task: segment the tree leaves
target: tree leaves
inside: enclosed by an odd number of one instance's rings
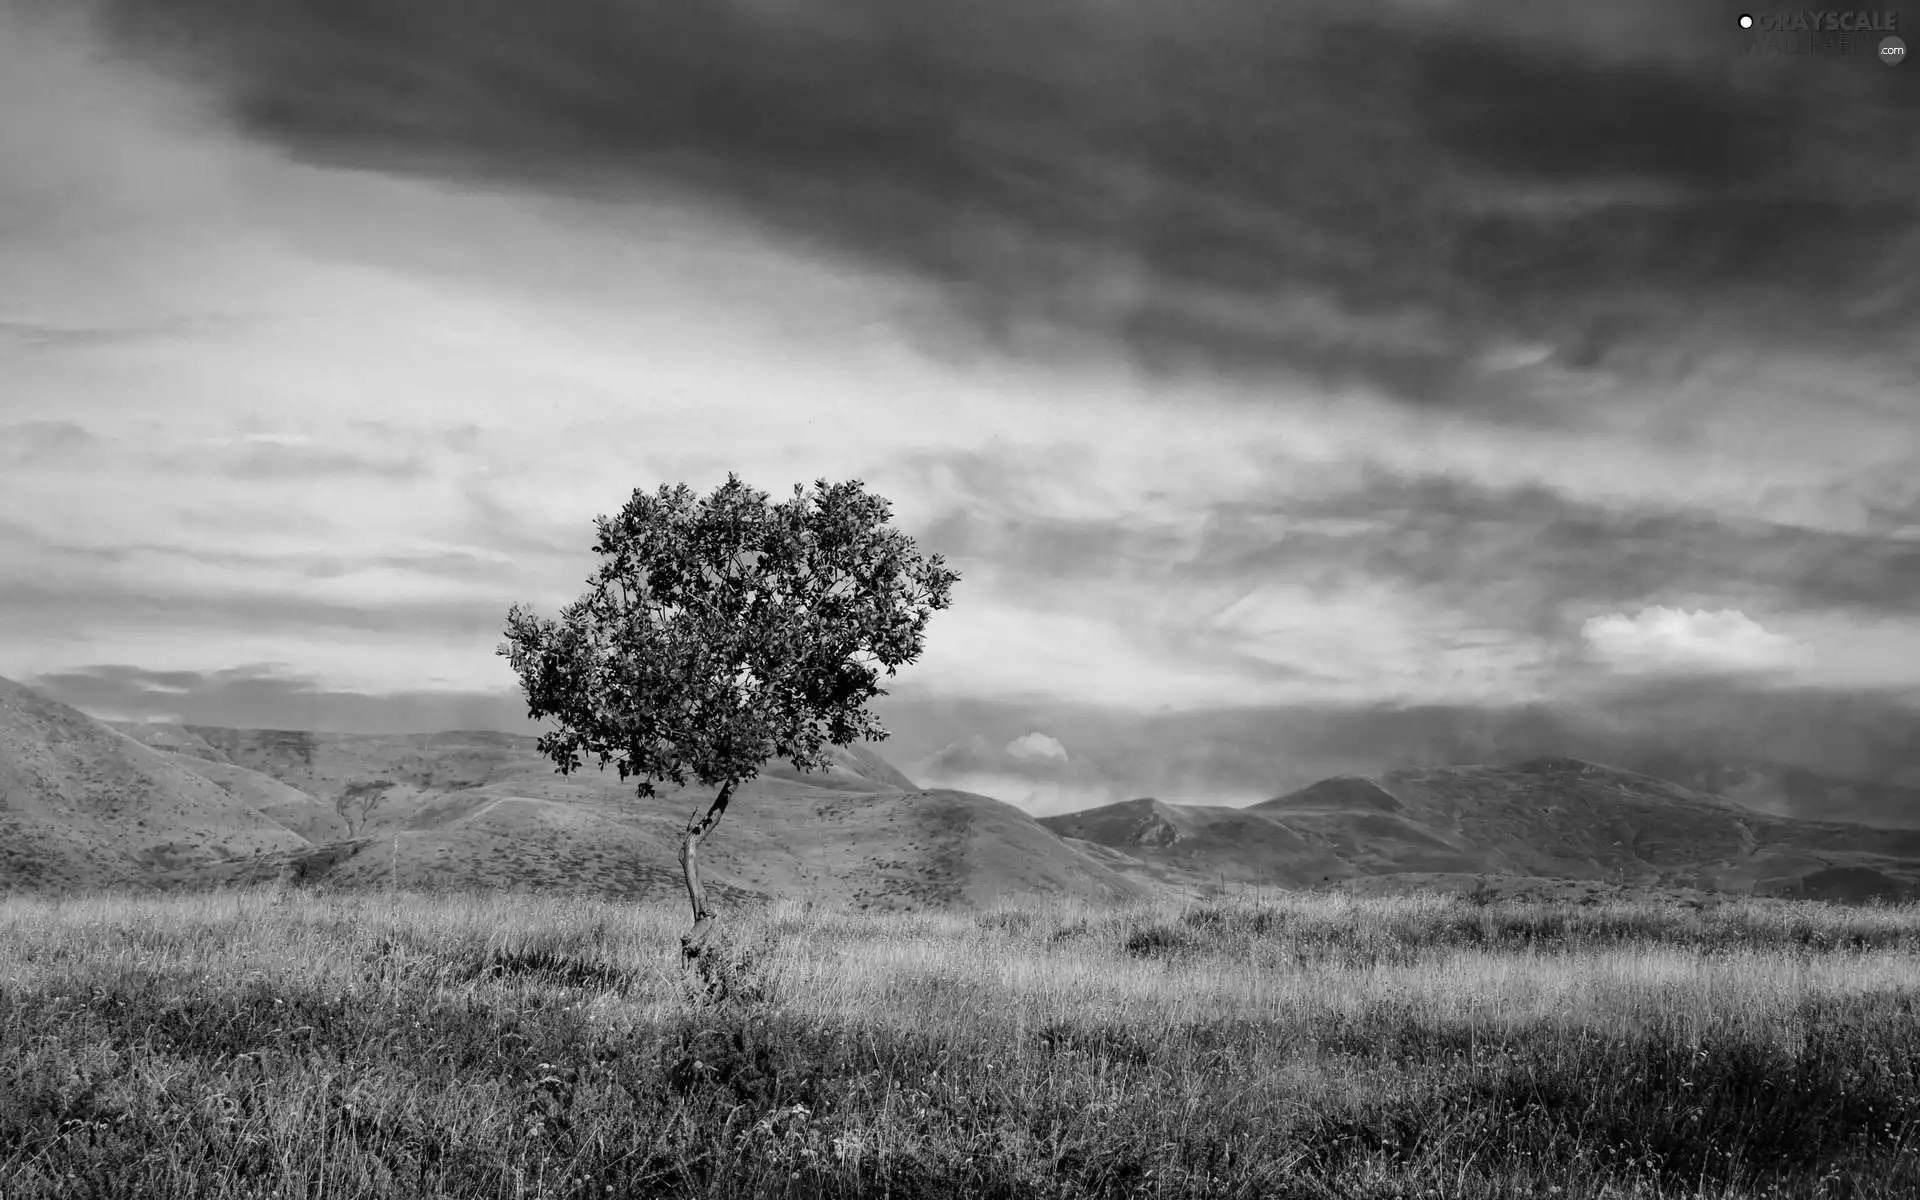
[[[711,496],[699,497],[684,484],[634,494],[618,515],[596,517],[595,550],[603,560],[584,595],[549,621],[516,604],[508,613],[507,640],[499,649],[520,677],[533,720],[553,718],[559,727],[539,739],[539,749],[568,774],[588,756],[640,780],[639,795],[652,795],[654,782],[736,784],[751,778],[768,758],[788,757],[803,771],[825,766],[824,747],[888,736],[863,705],[884,692],[877,680],[918,658],[932,612],[947,608],[957,575],[890,526],[891,506],[857,480],[829,485],[824,478],[777,504],[731,475]]]

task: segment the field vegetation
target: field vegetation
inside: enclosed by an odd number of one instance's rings
[[[255,891],[194,895],[0,899],[0,1197],[35,1197],[1003,1197],[1920,1196],[1920,910],[1748,901],[1711,906],[1301,894],[1107,910],[1033,904],[986,914],[865,915],[784,902],[737,916],[690,972],[677,955],[683,909],[542,896]]]

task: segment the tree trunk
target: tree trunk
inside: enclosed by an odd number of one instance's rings
[[[702,944],[710,932],[715,919],[714,914],[705,907],[704,891],[698,879],[697,854],[699,843],[710,834],[726,809],[733,784],[725,784],[704,817],[699,817],[697,811],[690,818],[680,856],[686,883],[694,914],[694,927],[682,939],[683,960],[692,960],[699,955]]]

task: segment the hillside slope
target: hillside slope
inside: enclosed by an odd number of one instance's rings
[[[171,758],[84,714],[10,680],[0,679],[0,887],[84,888],[134,883],[161,872],[197,867],[260,853],[291,852],[310,846],[306,838]]]
[[[318,845],[347,837],[349,828],[332,805],[260,772],[235,764],[215,747],[179,726],[152,723],[108,722],[113,727],[169,757],[176,764],[214,783],[237,799]]]
[[[1357,871],[1330,847],[1248,809],[1168,804],[1148,797],[1087,810],[1039,819],[1042,826],[1077,844],[1106,847],[1137,859],[1150,879],[1173,886],[1224,877],[1238,881],[1295,884],[1349,876]]]
[[[712,802],[712,789],[662,784],[653,798],[637,799],[634,782],[591,766],[563,777],[536,751],[534,738],[490,732],[376,735],[152,725],[126,728],[153,746],[165,746],[180,765],[236,787],[261,779],[325,813],[347,789],[375,790],[382,798],[361,838],[156,878],[166,887],[288,878],[341,886],[449,886],[574,892],[684,902],[684,883],[676,857],[688,817]],[[831,747],[829,769],[805,774],[777,761],[736,792],[724,820],[702,851],[702,879],[722,902],[805,894],[871,909],[967,908],[1023,893],[1073,896],[1100,903],[1149,894],[1154,885],[1117,872],[1048,831],[1019,809],[982,795],[922,788],[866,746]]]
[[[786,894],[881,909],[975,907],[1018,894],[1048,894],[1104,903],[1215,882],[1323,887],[1381,877],[1551,879],[1866,899],[1910,897],[1920,888],[1920,832],[1791,819],[1651,776],[1566,757],[1336,777],[1245,808],[1184,805],[1146,798],[1038,819],[985,795],[919,787],[867,746],[832,749],[829,769],[806,774],[778,761],[740,789],[702,858],[703,877],[723,904]],[[181,887],[282,878],[344,886],[443,886],[580,892],[684,902],[677,854],[686,820],[712,802],[711,788],[666,786],[642,801],[633,783],[591,766],[562,777],[525,736],[488,732],[376,735],[130,724],[117,731],[20,686],[0,683],[0,885],[68,889],[129,882]],[[361,835],[348,841],[333,803],[349,792],[380,797]]]
[[[1458,874],[1602,881],[1856,899],[1920,895],[1920,832],[1776,817],[1663,780],[1574,758],[1540,758],[1517,764],[1400,770],[1374,778],[1340,776],[1236,811],[1137,800],[1040,820],[1062,836],[1102,846],[1106,864],[1135,877],[1192,885],[1214,880],[1307,886],[1360,877],[1408,873]],[[1238,823],[1222,823],[1221,812],[1237,812]]]
[[[1920,787],[1893,781],[1868,781],[1838,777],[1796,766],[1762,761],[1705,761],[1676,754],[1648,755],[1641,769],[1660,778],[1671,779],[1701,791],[1718,794],[1766,814],[1802,820],[1853,823],[1892,829],[1920,829]]]

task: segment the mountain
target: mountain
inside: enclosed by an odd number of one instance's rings
[[[1574,705],[1284,706],[1126,716],[1104,713],[1077,716],[1038,710],[995,728],[997,737],[1022,728],[1043,728],[1070,747],[1105,790],[1125,780],[1130,794],[1176,799],[1191,791],[1276,796],[1343,773],[1373,778],[1394,769],[1528,761],[1545,756],[1570,756],[1676,782],[1695,791],[1719,794],[1776,815],[1816,821],[1847,821],[1893,828],[1920,828],[1920,697],[1832,693],[1813,689],[1728,694],[1719,687],[1679,683],[1636,689]],[[990,710],[955,706],[941,713],[952,725],[979,726],[995,718]],[[931,749],[943,732],[907,729],[902,739]]]
[[[558,778],[551,762],[537,752],[535,737],[487,731],[464,731],[409,735],[383,735],[124,723],[115,726],[146,743],[195,761],[185,764],[198,771],[205,762],[236,765],[295,789],[329,807],[350,788],[385,782],[398,790],[396,797],[468,791],[513,780]],[[769,762],[756,783],[777,782],[820,790],[916,790],[916,784],[871,750],[858,746],[828,748],[828,769],[804,774],[782,759]],[[630,797],[635,782],[621,783],[611,769],[603,775],[591,764],[569,779],[610,781],[603,790],[599,781],[588,787]]]
[[[1463,874],[1604,881],[1852,899],[1920,895],[1920,832],[1778,817],[1658,778],[1577,759],[1549,756],[1512,765],[1411,769],[1370,777],[1340,776],[1239,810],[1136,800],[1039,820],[1041,824],[1084,848],[1118,871],[1162,883],[1196,885],[1215,880],[1302,886],[1399,873]]]
[[[1117,870],[1135,869],[1157,883],[1175,885],[1214,880],[1222,875],[1240,882],[1304,884],[1351,876],[1358,871],[1329,847],[1249,809],[1168,804],[1150,797],[1039,819],[1041,825],[1095,855]],[[1119,852],[1119,858],[1094,848]]]
[[[302,834],[182,764],[178,756],[151,748],[69,707],[11,681],[0,678],[0,887],[92,888],[136,883],[168,871],[189,870],[258,854],[293,852],[313,846]]]
[[[372,735],[122,722],[110,726],[9,683],[21,702],[61,713],[81,760],[102,759],[114,746],[236,820],[274,826],[281,837],[222,855],[209,835],[182,828],[174,858],[135,862],[119,873],[14,869],[51,856],[43,842],[79,838],[61,854],[66,863],[111,861],[131,835],[119,827],[84,829],[62,809],[29,830],[20,821],[0,830],[9,884],[63,888],[109,882],[176,887],[295,878],[341,886],[446,886],[570,891],[679,901],[685,890],[677,856],[688,816],[712,803],[712,789],[663,785],[652,799],[636,798],[636,782],[591,767],[559,776],[530,737],[490,732]],[[876,910],[975,905],[1022,892],[1072,895],[1099,902],[1144,896],[1153,889],[1065,843],[1018,809],[983,795],[920,787],[871,749],[830,746],[826,769],[805,774],[778,760],[737,790],[716,836],[702,850],[702,881],[723,902],[809,893]],[[377,796],[364,828],[350,837],[335,802]],[[0,770],[29,759],[0,744]],[[197,858],[179,847],[209,844]]]
[[[246,805],[267,815],[317,845],[347,837],[348,826],[331,804],[265,774],[237,764],[203,738],[179,726],[142,723],[111,723],[114,727],[143,744],[174,756],[177,764],[216,784]]]
[[[1718,794],[1770,815],[1817,821],[1854,823],[1892,829],[1920,829],[1920,787],[1897,781],[1871,781],[1841,777],[1793,765],[1761,760],[1730,762],[1669,751],[1638,754],[1633,765],[1645,773],[1679,782],[1699,790]]]
[[[1433,767],[1335,776],[1244,808],[1186,805],[1148,797],[1040,819],[988,796],[964,790],[922,788],[868,747],[832,748],[827,769],[806,774],[778,761],[737,791],[715,838],[703,848],[702,878],[723,904],[806,894],[869,909],[968,908],[1020,893],[1071,896],[1100,904],[1226,881],[1294,887],[1371,887],[1375,881],[1564,880],[1655,889],[1748,891],[1854,900],[1912,897],[1920,887],[1920,831],[1801,819],[1750,781],[1773,775],[1713,776],[1742,799],[1580,758],[1538,757],[1506,765]],[[285,878],[356,888],[389,884],[568,891],[682,902],[678,851],[687,819],[712,803],[711,789],[665,785],[644,801],[611,770],[558,775],[530,737],[490,732],[376,735],[128,723],[114,727],[0,679],[0,885],[60,890],[113,885],[184,887]],[[355,801],[352,834],[336,807]]]

